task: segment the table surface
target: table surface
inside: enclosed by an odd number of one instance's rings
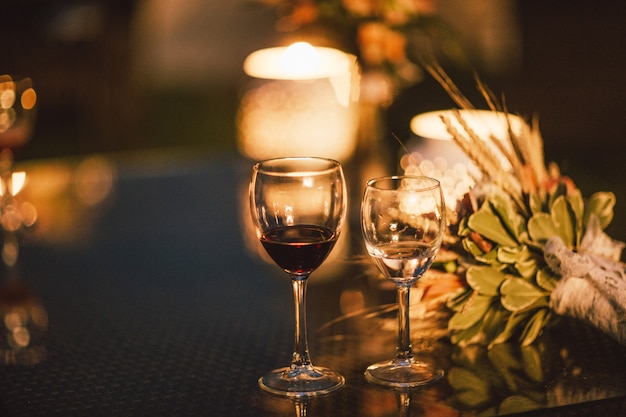
[[[334,368],[346,376],[346,387],[333,394],[299,404],[261,392],[256,381],[267,370],[288,365],[293,345],[293,305],[290,282],[278,268],[264,260],[249,229],[246,194],[251,162],[235,157],[193,157],[172,153],[36,162],[25,167],[30,180],[20,199],[32,202],[39,212],[38,223],[22,235],[18,266],[4,275],[5,287],[21,285],[26,292],[12,291],[13,297],[0,306],[5,317],[0,348],[0,415],[15,416],[270,416],[397,416],[462,416],[512,414],[536,408],[530,415],[587,415],[594,411],[618,416],[626,402],[626,349],[592,328],[573,320],[563,320],[532,346],[525,349],[510,343],[490,349],[454,347],[441,337],[442,311],[422,311],[419,303],[414,306],[413,341],[418,354],[436,361],[447,371],[444,379],[430,386],[404,393],[368,384],[362,373],[367,364],[393,356],[395,345],[395,291],[379,278],[371,263],[353,247],[355,240],[349,229],[324,266],[312,276],[309,287],[308,312],[310,350],[314,364]],[[26,346],[16,350],[9,342],[8,310],[19,305],[31,308],[30,338]]]

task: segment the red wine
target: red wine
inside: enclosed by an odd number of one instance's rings
[[[305,225],[279,227],[269,230],[259,239],[267,252],[277,265],[290,274],[305,275],[310,273],[322,264],[334,246],[337,237],[331,229],[320,226]]]

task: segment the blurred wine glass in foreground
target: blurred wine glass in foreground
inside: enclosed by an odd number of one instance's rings
[[[0,76],[0,148],[9,148],[13,149],[25,145],[30,138],[34,124],[37,95],[33,86],[30,78],[24,78],[20,80],[16,80],[10,75],[4,74]]]
[[[30,227],[36,220],[36,210],[32,204],[18,202],[15,196],[20,192],[26,181],[26,173],[21,171],[15,171],[13,164],[13,154],[15,149],[21,147],[27,143],[31,136],[34,123],[37,95],[30,78],[17,79],[9,74],[1,74],[0,79],[0,222],[4,236],[4,242],[2,248],[2,258],[5,263],[10,266],[14,265],[17,259],[19,246],[15,234],[22,226]]]

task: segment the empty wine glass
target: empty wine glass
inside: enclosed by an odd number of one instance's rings
[[[289,397],[307,397],[330,393],[342,387],[346,381],[339,373],[320,367],[314,367],[309,356],[306,323],[306,288],[309,275],[322,264],[336,243],[345,220],[347,199],[345,181],[341,165],[334,160],[319,158],[279,158],[258,163],[254,166],[250,189],[251,212],[256,234],[268,254],[291,278],[295,305],[295,332],[294,349],[291,366],[271,371],[258,380],[261,388],[272,393]]]
[[[409,387],[423,385],[440,379],[444,372],[436,366],[414,359],[410,337],[409,310],[409,295],[411,286],[429,269],[441,245],[446,225],[444,200],[439,182],[435,179],[427,177],[396,176],[375,179],[368,181],[361,205],[361,227],[367,250],[376,265],[386,278],[392,280],[397,286],[399,307],[398,316],[398,342],[396,350],[396,357],[392,360],[373,364],[368,367],[365,374],[369,381],[387,386],[400,387]]]

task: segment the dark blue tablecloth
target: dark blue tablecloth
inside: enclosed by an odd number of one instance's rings
[[[242,416],[295,415],[294,404],[261,392],[256,381],[263,372],[289,363],[293,337],[293,309],[290,284],[278,267],[265,263],[249,248],[249,230],[245,230],[246,194],[251,162],[235,157],[165,157],[151,158],[114,158],[109,160],[115,177],[109,198],[88,216],[76,214],[79,231],[73,238],[50,240],[43,233],[24,236],[18,266],[18,279],[39,297],[50,319],[41,347],[46,352],[40,363],[0,365],[0,410],[7,416]],[[320,337],[319,326],[338,316],[341,290],[359,284],[359,277],[347,271],[343,276],[309,286],[310,334],[313,360],[339,369],[347,378],[347,387],[335,394],[308,404],[309,416],[397,415],[396,393],[366,384],[361,371],[370,359],[359,354],[373,348],[352,333]],[[603,401],[602,407],[621,407],[626,388],[624,348],[601,338],[603,353],[589,349],[589,355],[599,355],[605,384],[610,379],[609,389],[571,402],[582,403],[605,398],[617,398],[620,402]],[[413,415],[476,415],[478,409],[464,409],[451,402],[452,390],[444,380],[437,388],[414,393]],[[584,345],[598,336],[593,330],[585,329],[576,343]],[[394,339],[381,349],[392,356]],[[72,206],[57,212],[72,217]],[[547,399],[543,408],[558,415],[558,409],[551,409]],[[560,381],[566,371],[555,369]]]

